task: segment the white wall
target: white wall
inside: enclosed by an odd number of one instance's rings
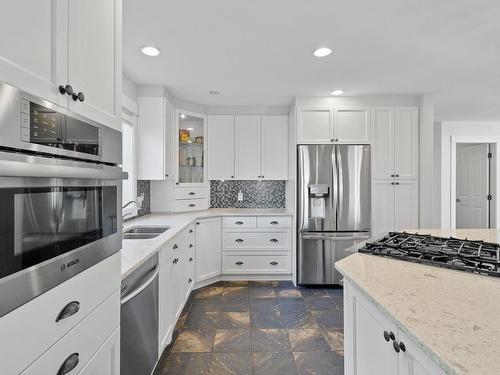
[[[453,166],[452,157],[454,153],[452,146],[453,142],[473,142],[500,143],[500,121],[494,121],[483,122],[479,121],[445,121],[441,123],[441,152],[440,156],[441,164],[441,190],[440,194],[441,198],[441,228],[448,229],[452,227],[454,212],[454,207],[451,206],[451,198],[454,193],[454,184],[451,183]],[[498,191],[499,184],[497,184],[497,197]],[[498,222],[498,212],[497,214],[497,224]]]
[[[122,93],[129,98],[135,101],[136,101],[137,95],[137,85],[125,75],[123,73],[122,80]]]

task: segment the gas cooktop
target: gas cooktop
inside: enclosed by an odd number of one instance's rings
[[[478,240],[471,240],[463,239],[438,237],[424,234],[412,234],[404,232],[389,232],[387,235],[373,242],[367,242],[358,250],[359,252],[382,256],[436,266],[466,271],[500,277],[500,245],[495,243],[490,243]]]

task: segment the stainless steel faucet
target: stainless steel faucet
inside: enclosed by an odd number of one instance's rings
[[[122,210],[129,206],[130,205],[134,203],[135,203],[138,209],[138,202],[134,200],[132,200],[126,203],[126,204],[122,206]],[[130,212],[123,215],[122,216],[122,229],[123,227],[123,221],[126,217],[131,216],[134,214]]]

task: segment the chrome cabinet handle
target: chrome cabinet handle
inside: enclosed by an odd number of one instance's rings
[[[70,372],[78,365],[79,361],[79,353],[74,353],[65,359],[65,360],[62,364],[57,373],[57,375],[64,375],[69,373]]]
[[[237,239],[236,238],[235,242],[241,243],[245,241],[242,239]]]
[[[242,221],[238,221],[234,223],[237,225],[243,225],[243,222]]]
[[[270,262],[270,265],[274,265],[272,266],[278,265],[278,262],[274,261]]]
[[[71,301],[64,307],[58,315],[55,321],[57,322],[61,320],[65,319],[75,314],[79,311],[80,307],[80,303],[77,301]]]
[[[269,240],[271,241],[269,242],[277,243],[278,241],[278,239],[273,238]]]
[[[244,263],[240,261],[239,261],[234,264],[238,265],[243,265]]]
[[[276,221],[271,221],[270,224],[272,225],[276,225],[279,223]]]

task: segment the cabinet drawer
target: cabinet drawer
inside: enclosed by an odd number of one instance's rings
[[[237,232],[225,231],[223,235],[223,250],[242,250],[246,249],[259,250],[290,250],[290,234],[288,230],[282,230],[284,231],[262,232]]]
[[[223,256],[222,274],[287,274],[291,273],[291,260],[289,254],[283,255],[247,255],[231,254],[225,253]]]
[[[176,200],[183,199],[187,199],[208,198],[209,196],[209,188],[205,187],[176,187],[175,190],[175,198]]]
[[[257,227],[267,228],[271,228],[275,227],[280,228],[291,228],[292,224],[292,222],[291,217],[287,216],[280,216],[276,217],[267,216],[263,217],[257,217]]]
[[[121,254],[117,253],[92,267],[50,290],[6,315],[0,318],[0,352],[2,356],[0,363],[0,374],[18,374],[55,343],[59,340],[107,298],[120,288],[121,279],[120,270]],[[74,301],[79,302],[79,310],[72,315],[56,322],[58,316],[65,306]]]
[[[195,211],[208,209],[208,198],[202,198],[200,199],[191,199],[175,200],[175,212]]]
[[[254,216],[246,216],[244,217],[224,217],[223,220],[223,227],[226,228],[256,228],[257,226],[257,218]]]
[[[51,348],[22,373],[24,375],[53,374],[57,374],[59,370],[65,361],[72,356],[78,360],[78,363],[71,372],[77,374],[93,356],[119,326],[120,320],[120,294],[117,290],[116,292]]]

